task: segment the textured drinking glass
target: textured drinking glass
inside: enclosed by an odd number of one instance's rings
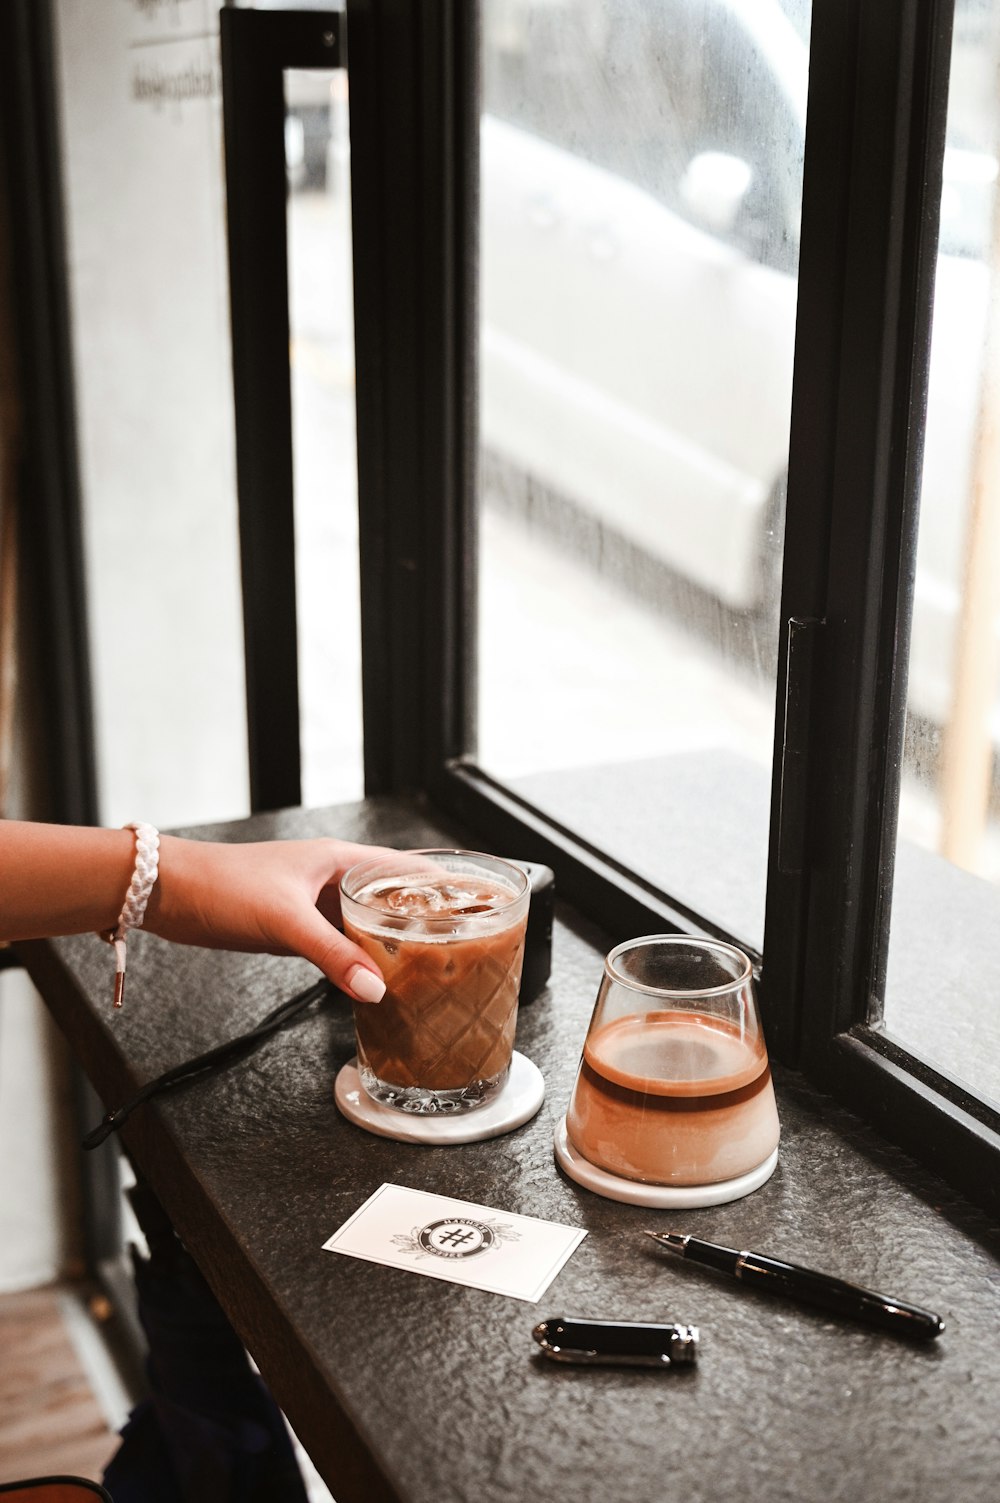
[[[751,964],[743,952],[725,943],[678,936],[649,936],[628,941],[609,952],[565,1124],[569,1140],[586,1160],[611,1174],[659,1186],[705,1186],[735,1179],[762,1166],[778,1146],[779,1126],[768,1059],[752,984]]]
[[[377,962],[388,988],[380,1004],[354,1004],[359,1076],[366,1092],[377,1102],[417,1115],[463,1113],[492,1101],[506,1082],[512,1056],[530,888],[525,871],[490,855],[462,851],[424,850],[371,859],[349,870],[340,883],[344,931]]]

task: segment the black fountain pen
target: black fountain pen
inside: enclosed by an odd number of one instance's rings
[[[898,1334],[920,1339],[932,1339],[944,1332],[944,1321],[936,1314],[836,1278],[794,1264],[748,1251],[739,1251],[700,1240],[689,1235],[646,1231],[659,1245],[686,1259],[731,1275],[756,1289],[767,1291],[781,1297],[815,1306],[838,1316],[855,1319]]]

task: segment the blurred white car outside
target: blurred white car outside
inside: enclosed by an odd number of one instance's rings
[[[808,65],[807,42],[777,0],[652,0],[611,11],[611,21],[580,47],[545,48],[545,24],[565,26],[570,12],[563,0],[520,0],[502,11],[504,27],[492,41],[487,23],[484,110],[481,128],[481,430],[486,447],[737,610],[776,609],[773,551],[786,471],[797,287],[796,276]],[[940,725],[948,713],[990,274],[986,260],[997,159],[975,145],[950,142],[946,160],[910,672],[909,706]]]

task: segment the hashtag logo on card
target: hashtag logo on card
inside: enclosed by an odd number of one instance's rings
[[[489,1250],[497,1240],[494,1230],[484,1222],[455,1218],[435,1221],[421,1228],[417,1234],[418,1245],[425,1251],[444,1258],[467,1258],[481,1254]]]
[[[448,1259],[466,1259],[484,1254],[507,1243],[520,1241],[520,1234],[511,1223],[498,1220],[489,1221],[459,1215],[435,1220],[422,1226],[413,1227],[409,1232],[393,1234],[391,1243],[401,1251],[412,1254],[419,1260],[430,1254],[433,1258]]]

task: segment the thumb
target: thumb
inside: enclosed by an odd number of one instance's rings
[[[290,936],[291,947],[318,967],[332,983],[358,1001],[369,1003],[378,1003],[385,994],[385,983],[375,963],[367,953],[324,919],[317,909],[313,909],[299,919],[295,933]]]

